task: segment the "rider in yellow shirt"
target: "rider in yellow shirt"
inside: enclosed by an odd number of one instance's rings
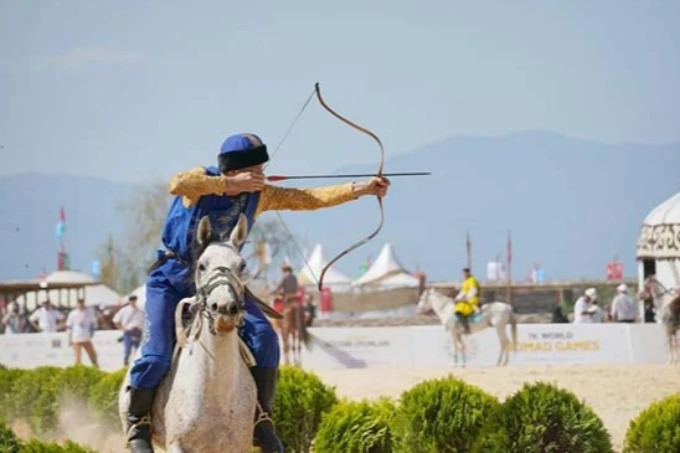
[[[466,333],[470,333],[468,318],[476,312],[479,304],[479,284],[475,278],[473,277],[469,268],[463,268],[463,274],[465,279],[462,287],[459,293],[455,299],[455,313],[464,328]]]

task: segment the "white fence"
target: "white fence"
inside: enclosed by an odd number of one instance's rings
[[[657,324],[595,324],[585,325],[563,324],[519,324],[517,351],[511,354],[510,365],[517,366],[579,364],[585,365],[643,363],[664,363],[667,357],[665,339],[662,327]],[[303,350],[303,366],[308,369],[339,368],[360,368],[384,365],[404,367],[448,366],[454,363],[450,339],[441,326],[405,326],[407,327],[341,328],[326,327],[309,329],[314,339],[312,352]],[[47,334],[0,335],[0,364],[11,367],[30,368],[43,365],[67,366],[73,364],[73,353],[68,344],[66,333]],[[495,365],[500,349],[495,330],[488,329],[466,337],[468,366],[482,367]],[[121,333],[114,331],[97,331],[94,340],[100,366],[107,371],[122,368],[123,346],[117,340]],[[87,356],[83,353],[85,364],[89,363]]]

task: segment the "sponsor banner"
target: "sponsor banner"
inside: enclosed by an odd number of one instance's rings
[[[518,344],[510,359],[513,364],[524,365],[555,364],[616,364],[631,363],[631,351],[629,345],[629,325],[616,324],[518,324]]]
[[[635,324],[630,326],[631,330],[630,345],[633,363],[665,363],[668,359],[668,344],[664,328],[661,324],[653,323],[648,323],[644,324]],[[680,335],[678,339],[680,342]]]
[[[428,367],[449,366],[456,363],[462,366],[463,360],[463,355],[460,349],[457,358],[454,352],[454,345],[452,335],[441,326],[413,326],[412,330],[413,366],[420,367]],[[500,347],[495,330],[487,329],[464,337],[465,349],[465,366],[489,366],[495,364],[500,351]]]
[[[410,342],[412,328],[408,327],[393,327],[385,328],[381,327],[367,328],[363,327],[351,328],[309,328],[313,338],[313,351],[306,351],[303,346],[302,359],[303,366],[310,369],[319,368],[364,368],[370,366],[389,365],[398,366],[411,364],[412,348]]]
[[[64,332],[47,333],[0,335],[0,363],[8,367],[23,368],[32,368],[47,365],[64,367],[74,365],[74,351],[68,344],[68,333]],[[100,368],[107,371],[113,371],[123,367],[123,344],[116,341],[122,334],[116,331],[96,331],[92,341],[96,352]],[[87,366],[91,363],[84,349],[82,355],[82,363]]]
[[[657,324],[522,324],[518,325],[518,342],[516,350],[510,353],[510,366],[586,364],[665,363],[667,359],[667,345],[662,327]],[[314,344],[311,352],[302,348],[302,364],[305,369],[362,368],[377,366],[418,367],[440,367],[453,366],[455,362],[451,335],[440,325],[427,326],[332,328],[310,328]],[[68,333],[0,335],[0,363],[8,367],[31,368],[45,365],[68,366],[74,363],[73,349],[68,347]],[[501,349],[495,329],[488,328],[464,338],[466,349],[466,365],[473,367],[495,366]],[[101,368],[108,371],[120,369],[123,365],[123,345],[117,341],[122,335],[117,331],[96,331],[93,341]],[[83,350],[83,364],[89,365],[89,359]],[[458,365],[462,364],[462,356],[458,356]]]

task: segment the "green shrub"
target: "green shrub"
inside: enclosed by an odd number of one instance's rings
[[[638,415],[630,424],[625,438],[624,453],[671,453],[680,452],[680,393],[662,399],[652,404]]]
[[[55,410],[56,403],[53,404],[44,398],[43,394],[51,392],[56,384],[59,375],[63,372],[62,368],[51,366],[45,366],[25,371],[20,378],[15,381],[12,387],[13,394],[12,398],[14,402],[13,407],[14,416],[25,419],[34,433],[41,434],[48,428],[45,425],[45,414],[48,414]]]
[[[394,432],[397,440],[396,451],[411,453],[442,453],[446,452],[457,453],[468,452],[486,421],[493,412],[499,410],[500,404],[497,399],[478,388],[452,377],[425,381],[402,394],[394,425]]]
[[[6,420],[15,420],[18,411],[16,406],[16,392],[15,388],[16,382],[26,374],[26,370],[20,369],[12,369],[2,368],[0,371],[0,418],[4,418]]]
[[[273,412],[276,428],[286,452],[293,453],[307,453],[311,451],[312,442],[317,432],[322,415],[327,412],[337,403],[337,399],[334,388],[326,386],[316,375],[298,368],[281,366]]]
[[[128,369],[122,369],[117,371],[109,373],[96,383],[91,389],[89,397],[89,405],[99,419],[106,424],[112,424],[116,425],[120,423],[120,419],[118,413],[118,393],[121,387]]]
[[[396,407],[391,400],[383,398],[373,402],[343,402],[334,406],[322,419],[314,444],[314,453],[391,453],[393,449],[393,437],[390,425],[395,415]]]
[[[19,453],[21,446],[21,441],[17,437],[13,431],[0,419],[0,452],[5,453]]]
[[[551,384],[538,382],[533,384],[525,384],[523,388],[506,400],[501,409],[486,426],[474,448],[474,452],[495,453],[549,453],[568,452],[591,453],[612,453],[611,437],[605,429],[601,420],[586,404],[582,402],[571,392],[559,388]]]
[[[73,402],[80,404],[87,404],[90,391],[106,374],[95,368],[78,365],[63,369],[46,383],[34,404],[30,422],[31,426],[37,434],[49,433],[58,426],[58,416],[60,407],[63,402],[63,397],[69,398]]]
[[[67,441],[61,445],[51,442],[42,442],[34,439],[23,445],[18,452],[21,453],[98,453],[94,450],[91,450],[71,441]]]

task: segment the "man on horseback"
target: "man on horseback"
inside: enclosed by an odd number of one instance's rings
[[[218,166],[200,167],[176,174],[169,182],[169,192],[176,197],[171,205],[163,228],[162,239],[165,250],[159,250],[150,271],[146,286],[146,322],[140,358],[135,361],[130,372],[130,401],[127,418],[127,439],[133,453],[152,453],[150,416],[156,389],[170,368],[175,339],[174,312],[181,299],[191,297],[195,294],[192,272],[195,231],[199,220],[206,215],[210,218],[212,229],[224,237],[232,230],[241,213],[247,217],[249,231],[261,213],[272,210],[315,210],[342,204],[366,195],[385,196],[390,182],[383,178],[375,177],[365,182],[309,189],[281,188],[264,184],[263,164],[269,160],[266,145],[255,134],[239,134],[228,137],[224,142],[218,156]],[[284,451],[270,418],[274,398],[280,354],[277,336],[268,320],[254,302],[246,300],[246,314],[239,335],[249,347],[256,361],[256,366],[251,368],[258,394],[258,402],[265,414],[254,414],[260,422],[255,425],[254,442],[266,453]]]
[[[277,296],[281,295],[285,304],[295,300],[297,297],[297,293],[299,289],[298,281],[292,271],[292,267],[288,264],[284,263],[281,268],[283,274],[281,279],[277,285],[271,293],[272,294]]]
[[[479,302],[479,284],[472,274],[469,268],[463,268],[464,283],[455,300],[455,313],[458,319],[462,324],[466,333],[470,334],[469,317],[476,313]]]

